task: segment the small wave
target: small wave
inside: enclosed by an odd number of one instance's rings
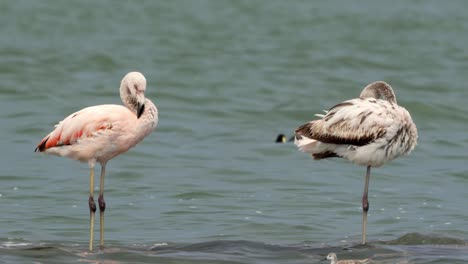
[[[466,241],[452,238],[410,233],[394,240],[373,242],[367,245],[351,244],[343,245],[343,243],[332,245],[322,243],[316,244],[300,243],[292,245],[283,245],[243,240],[218,240],[195,243],[172,243],[136,244],[129,246],[123,246],[110,243],[102,250],[87,252],[87,243],[78,244],[69,242],[58,244],[45,242],[35,243],[29,241],[8,239],[0,243],[0,262],[9,262],[13,259],[18,263],[27,262],[39,259],[45,263],[54,262],[58,259],[62,262],[137,263],[227,263],[231,264],[252,263],[320,263],[328,253],[334,252],[342,259],[359,259],[370,258],[379,263],[466,263],[468,259],[468,247]]]
[[[200,191],[190,191],[192,192],[187,192],[174,195],[174,198],[176,198],[184,200],[188,200],[206,198],[213,198],[224,197],[221,195],[217,194],[208,192]]]
[[[0,248],[11,248],[26,247],[34,245],[32,244],[34,243],[24,242],[20,242],[8,241],[0,244]]]
[[[447,237],[433,236],[416,233],[409,233],[404,235],[397,239],[386,242],[382,242],[383,244],[392,245],[459,245],[468,246],[468,244],[466,241],[459,239]]]

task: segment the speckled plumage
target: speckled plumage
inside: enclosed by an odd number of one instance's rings
[[[295,143],[302,151],[310,153],[316,159],[331,157],[342,157],[360,165],[378,167],[389,161],[412,151],[416,145],[417,139],[417,130],[407,110],[397,104],[394,96],[381,97],[375,90],[384,87],[381,82],[376,82],[367,86],[361,94],[360,98],[348,100],[334,106],[324,115],[319,115],[320,119],[308,122],[296,129],[296,136]],[[393,93],[389,85],[384,94]]]
[[[334,106],[324,114],[315,115],[320,119],[311,121],[297,128],[295,132],[295,143],[299,149],[312,155],[314,159],[321,159],[339,157],[347,159],[357,164],[367,166],[366,176],[362,202],[363,213],[362,244],[366,244],[367,213],[369,209],[368,196],[368,189],[371,167],[378,167],[402,155],[410,153],[416,147],[418,135],[416,126],[407,110],[397,104],[396,97],[391,86],[382,81],[377,81],[366,86],[358,98],[345,101]]]

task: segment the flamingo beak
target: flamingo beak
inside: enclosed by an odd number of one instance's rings
[[[145,109],[145,104],[143,103],[138,103],[137,106],[137,118],[141,118],[140,117],[143,113]]]

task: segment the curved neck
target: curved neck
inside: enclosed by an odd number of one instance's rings
[[[391,86],[385,82],[381,81],[377,81],[370,84],[366,86],[359,96],[362,98],[373,98],[385,100],[392,103],[397,103],[396,97],[394,92]]]
[[[126,82],[122,81],[120,88],[120,96],[123,103],[128,109],[136,114],[138,109],[138,101],[136,96],[136,92],[128,86]]]

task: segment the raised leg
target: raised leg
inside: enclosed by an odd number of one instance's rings
[[[370,174],[371,166],[367,166],[367,170],[366,174],[364,190],[362,200],[363,217],[362,226],[362,245],[366,244],[367,221],[367,215],[369,208],[368,195],[368,191]]]
[[[104,186],[105,168],[106,164],[101,164],[101,169],[100,184],[100,188],[98,201],[100,210],[100,248],[103,249],[104,245],[104,213],[106,205],[103,195],[104,191]]]
[[[89,240],[89,251],[93,251],[94,231],[94,221],[96,209],[96,205],[93,198],[94,194],[94,166],[90,167],[90,183],[89,188],[90,186],[89,193],[89,198],[88,202],[90,211],[90,221]]]

